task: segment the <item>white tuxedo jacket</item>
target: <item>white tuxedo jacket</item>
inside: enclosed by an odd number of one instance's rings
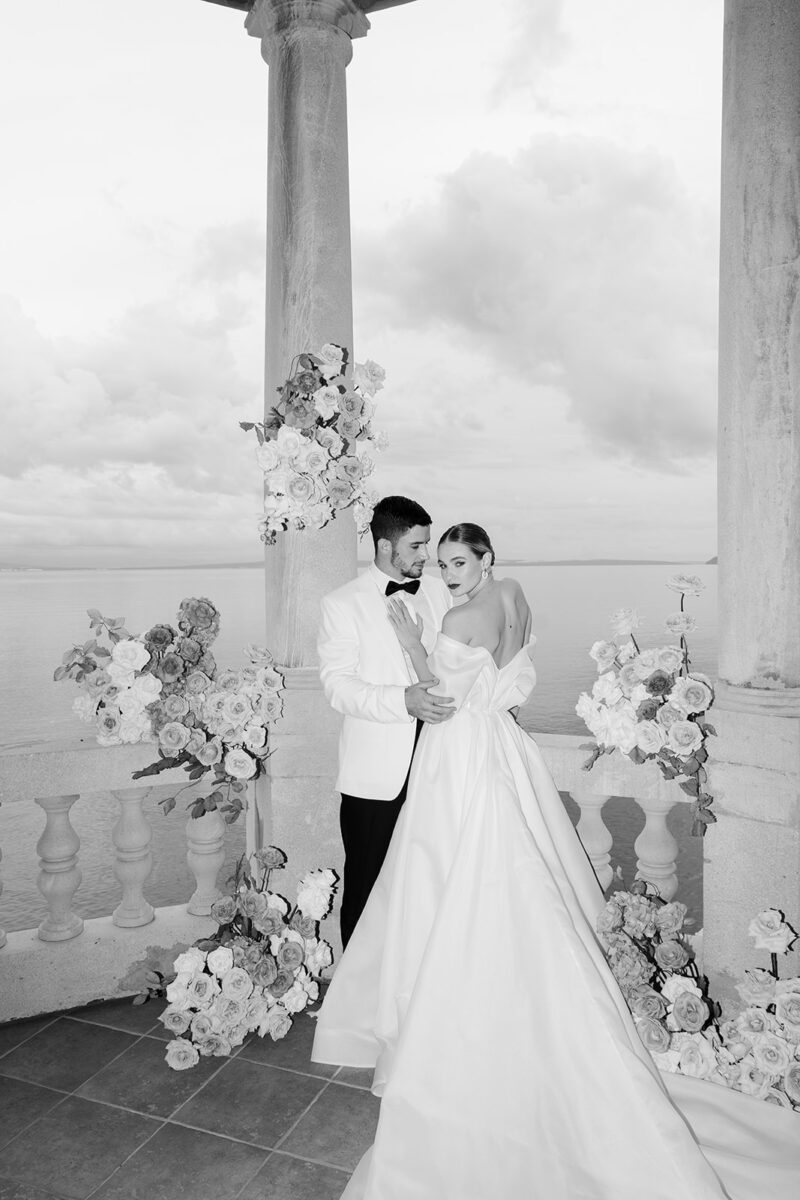
[[[389,578],[373,564],[361,574],[322,599],[318,649],[321,679],[327,700],[344,717],[339,744],[339,768],[336,790],[357,797],[391,800],[397,796],[407,774],[414,746],[415,721],[405,709],[405,688],[418,681],[387,617],[385,591]],[[430,653],[445,614],[452,604],[452,597],[442,581],[424,574],[417,594],[398,593],[411,612],[423,618],[423,644]]]

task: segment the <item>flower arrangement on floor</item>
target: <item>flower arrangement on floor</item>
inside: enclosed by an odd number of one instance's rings
[[[360,535],[366,531],[377,496],[365,483],[375,466],[365,448],[385,449],[386,437],[373,431],[374,395],[384,386],[385,370],[370,360],[349,369],[347,348],[327,342],[318,353],[301,353],[293,362],[289,378],[277,390],[280,398],[263,423],[239,422],[245,432],[254,430],[258,439],[257,460],[265,479],[264,514],[259,524],[261,540],[272,545],[278,532],[290,529],[323,528],[339,511],[352,505]]]
[[[771,970],[748,970],[737,988],[746,1006],[736,1017],[722,1020],[719,1005],[708,996],[708,980],[698,972],[691,940],[684,933],[686,906],[647,894],[647,885],[640,880],[630,890],[613,893],[599,916],[597,928],[609,962],[632,1013],[641,1040],[661,1069],[705,1079],[800,1112],[800,977],[778,979],[777,954],[785,954],[797,936],[778,909],[766,909],[748,926],[757,948],[771,951]]]
[[[282,679],[268,650],[250,645],[244,652],[248,663],[238,671],[218,669],[210,648],[219,631],[220,613],[206,597],[182,600],[175,627],[160,623],[138,636],[126,631],[123,618],[105,618],[95,609],[88,610],[92,639],[67,650],[53,678],[74,680],[83,689],[72,706],[81,718],[95,725],[97,741],[102,746],[157,741],[159,759],[133,775],[134,780],[176,767],[184,767],[192,785],[212,771],[213,787],[208,795],[191,800],[189,807],[193,818],[218,808],[228,823],[236,820],[243,808],[246,782],[262,774],[269,754],[269,731],[282,714]],[[158,801],[166,814],[176,805],[175,796]],[[97,640],[105,635],[108,646]]]
[[[272,871],[283,868],[287,860],[283,851],[271,846],[239,861],[232,894],[215,901],[210,913],[219,926],[212,938],[202,940],[174,960],[174,978],[157,977],[147,992],[136,997],[134,1003],[142,1003],[151,996],[166,996],[168,1005],[158,1019],[177,1037],[167,1044],[166,1061],[175,1071],[193,1067],[201,1056],[226,1056],[252,1032],[278,1040],[288,1033],[294,1016],[318,998],[320,974],[334,961],[330,944],[319,938],[319,922],[329,914],[337,878],[333,870],[311,870],[301,879],[294,908],[279,894],[268,889]]]
[[[597,741],[584,767],[589,770],[600,756],[618,750],[637,764],[654,759],[666,779],[676,779],[681,789],[694,799],[692,834],[702,836],[707,825],[717,820],[710,808],[713,799],[706,787],[707,737],[716,733],[704,718],[715,697],[710,679],[691,670],[686,635],[696,630],[695,619],[684,611],[685,595],[699,595],[705,586],[698,577],[679,574],[668,579],[666,586],[680,595],[680,611],[669,616],[665,623],[666,632],[679,639],[679,644],[640,650],[634,634],[640,623],[637,611],[624,607],[610,617],[615,640],[595,642],[589,652],[597,665],[598,677],[590,694],[583,692],[575,709]]]

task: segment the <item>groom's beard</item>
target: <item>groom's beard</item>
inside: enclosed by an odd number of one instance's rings
[[[411,579],[419,579],[424,569],[425,563],[415,561],[410,563],[404,559],[394,550],[391,559],[391,564],[403,577]]]

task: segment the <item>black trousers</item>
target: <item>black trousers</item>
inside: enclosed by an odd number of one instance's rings
[[[408,773],[400,791],[394,799],[387,801],[341,794],[340,827],[345,856],[340,922],[342,945],[346,946],[363,910],[383,864],[399,814],[406,797]],[[418,720],[415,733],[415,747],[423,724]]]

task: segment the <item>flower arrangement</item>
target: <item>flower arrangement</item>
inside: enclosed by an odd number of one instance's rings
[[[301,880],[293,909],[284,897],[268,888],[272,871],[285,867],[286,854],[272,846],[239,861],[232,894],[217,900],[210,911],[219,928],[211,938],[202,940],[174,960],[174,976],[166,981],[159,975],[148,991],[136,997],[134,1003],[142,1003],[151,995],[165,995],[168,1003],[159,1019],[175,1037],[166,1047],[166,1062],[177,1071],[195,1066],[201,1056],[226,1056],[252,1032],[278,1040],[288,1033],[294,1016],[318,998],[320,974],[334,961],[330,944],[319,938],[319,922],[329,914],[337,878],[333,870],[311,870]]]
[[[610,965],[631,1010],[640,1038],[661,1069],[706,1079],[800,1112],[800,977],[778,979],[777,954],[786,953],[797,936],[778,909],[766,909],[750,923],[749,932],[755,939],[755,947],[771,951],[771,970],[746,971],[744,980],[737,987],[746,1007],[735,1018],[721,1019],[720,1006],[708,996],[708,981],[697,969],[692,942],[684,933],[686,906],[647,894],[647,885],[640,880],[629,890],[613,893],[599,916],[597,928]]]
[[[263,423],[239,422],[243,431],[255,430],[258,441],[257,460],[265,478],[264,513],[259,525],[261,540],[272,545],[279,531],[308,528],[321,529],[342,509],[353,506],[359,533],[365,533],[377,496],[364,483],[375,467],[371,456],[363,452],[367,446],[385,449],[386,437],[373,431],[374,395],[384,386],[385,370],[370,360],[348,369],[348,349],[329,342],[317,353],[302,353],[293,362],[289,378],[277,390],[280,398]]]
[[[665,622],[666,632],[679,639],[679,644],[641,650],[634,634],[640,623],[636,610],[621,608],[610,617],[615,641],[596,641],[588,652],[597,665],[598,676],[590,694],[583,692],[575,709],[597,741],[584,767],[590,770],[599,757],[618,750],[637,764],[654,759],[665,778],[677,780],[681,789],[693,798],[693,834],[703,836],[707,825],[717,820],[710,808],[712,797],[706,789],[707,736],[716,734],[714,729],[704,718],[715,697],[710,679],[691,670],[686,636],[697,628],[693,617],[684,611],[685,595],[699,595],[705,586],[698,577],[679,574],[668,579],[666,586],[680,595],[680,611],[670,615]]]
[[[193,818],[218,808],[228,823],[236,820],[242,810],[246,781],[262,775],[269,752],[269,731],[282,713],[282,679],[268,650],[250,645],[245,652],[247,664],[238,671],[218,669],[210,648],[219,631],[220,613],[207,598],[183,599],[177,617],[177,629],[168,624],[157,624],[140,636],[126,631],[123,617],[106,619],[95,609],[88,610],[92,639],[67,650],[53,677],[57,680],[70,678],[83,689],[72,706],[81,718],[95,725],[97,741],[103,746],[141,742],[158,742],[158,760],[132,775],[135,780],[179,766],[188,772],[190,785],[212,771],[214,786],[208,795],[191,800],[189,807]],[[175,796],[158,801],[166,814],[176,805]],[[97,640],[105,635],[108,646]]]

